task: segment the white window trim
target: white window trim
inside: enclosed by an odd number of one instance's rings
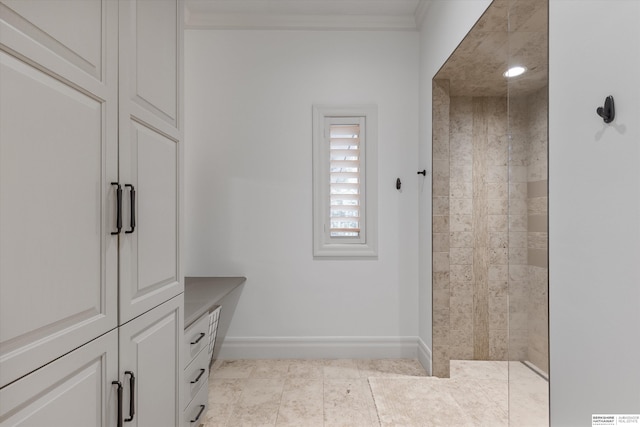
[[[368,258],[377,257],[378,253],[377,241],[378,227],[377,221],[378,199],[377,194],[378,190],[377,123],[377,105],[350,105],[346,106],[316,105],[313,109],[313,225],[314,232],[313,241],[313,257],[360,258]],[[338,242],[339,239],[329,237],[325,225],[329,218],[329,210],[330,200],[329,196],[328,137],[325,137],[325,118],[360,117],[364,118],[365,149],[364,162],[364,206],[365,220],[361,228],[361,239],[356,239],[348,243]]]

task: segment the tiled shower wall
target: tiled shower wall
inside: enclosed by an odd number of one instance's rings
[[[540,368],[546,369],[547,352],[546,277],[546,89],[513,101],[509,107],[511,145],[507,136],[507,99],[503,97],[450,97],[447,80],[435,80],[433,90],[433,370],[435,376],[448,377],[450,359],[501,360],[530,360]]]
[[[510,170],[510,183],[511,201],[510,210],[511,224],[509,246],[509,293],[510,301],[509,320],[510,324],[509,347],[509,359],[514,360],[527,360],[548,374],[548,211],[547,207],[548,169],[548,134],[547,130],[548,116],[548,88],[544,87],[529,95],[510,97],[509,114],[511,141]],[[524,197],[526,218],[516,218],[523,212],[520,202]],[[527,248],[522,253],[517,248]],[[519,225],[525,220],[525,228]]]
[[[432,95],[433,108],[432,125],[432,245],[432,326],[432,375],[439,377],[449,377],[450,345],[450,336],[449,332],[451,288],[450,283],[450,231],[449,208],[450,184],[449,115],[450,101],[448,80],[434,80]]]
[[[549,353],[548,320],[548,88],[546,87],[527,97],[529,125],[528,152],[528,191],[527,195],[528,215],[528,261],[529,305],[527,355],[529,361],[548,374]]]

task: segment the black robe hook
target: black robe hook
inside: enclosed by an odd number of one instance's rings
[[[604,107],[598,107],[596,111],[599,116],[602,117],[605,123],[610,123],[614,120],[615,116],[614,100],[613,96],[609,95],[605,100]]]

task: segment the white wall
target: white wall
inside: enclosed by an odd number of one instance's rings
[[[227,336],[223,357],[328,357],[415,354],[418,319],[417,286],[418,264],[418,181],[418,33],[409,32],[233,31],[187,30],[185,44],[185,147],[186,275],[244,275],[248,277]],[[379,111],[379,256],[377,260],[313,260],[312,250],[312,104],[377,104]],[[361,353],[363,340],[380,353]],[[318,342],[321,346],[308,355],[303,345]],[[397,176],[403,181],[402,193],[394,189]]]
[[[550,275],[550,334],[551,424],[559,426],[590,426],[591,414],[640,414],[640,228],[640,26],[640,2],[624,0],[576,1],[550,0],[550,9],[549,213]],[[617,115],[612,125],[605,125],[595,112],[607,95],[614,95]]]
[[[432,1],[426,13],[420,32],[420,132],[419,157],[420,168],[430,170],[432,162],[431,156],[432,150],[431,138],[432,132],[432,78],[448,58],[489,5],[492,0],[448,0],[446,1]],[[431,173],[420,186],[419,201],[419,243],[420,247],[419,268],[419,338],[421,342],[420,361],[426,366],[430,363],[432,343],[432,315],[431,222],[432,205],[431,198]]]

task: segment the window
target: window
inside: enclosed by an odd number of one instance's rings
[[[352,106],[346,107],[314,106],[313,129],[314,219],[314,257],[377,257],[377,108],[373,106]]]

